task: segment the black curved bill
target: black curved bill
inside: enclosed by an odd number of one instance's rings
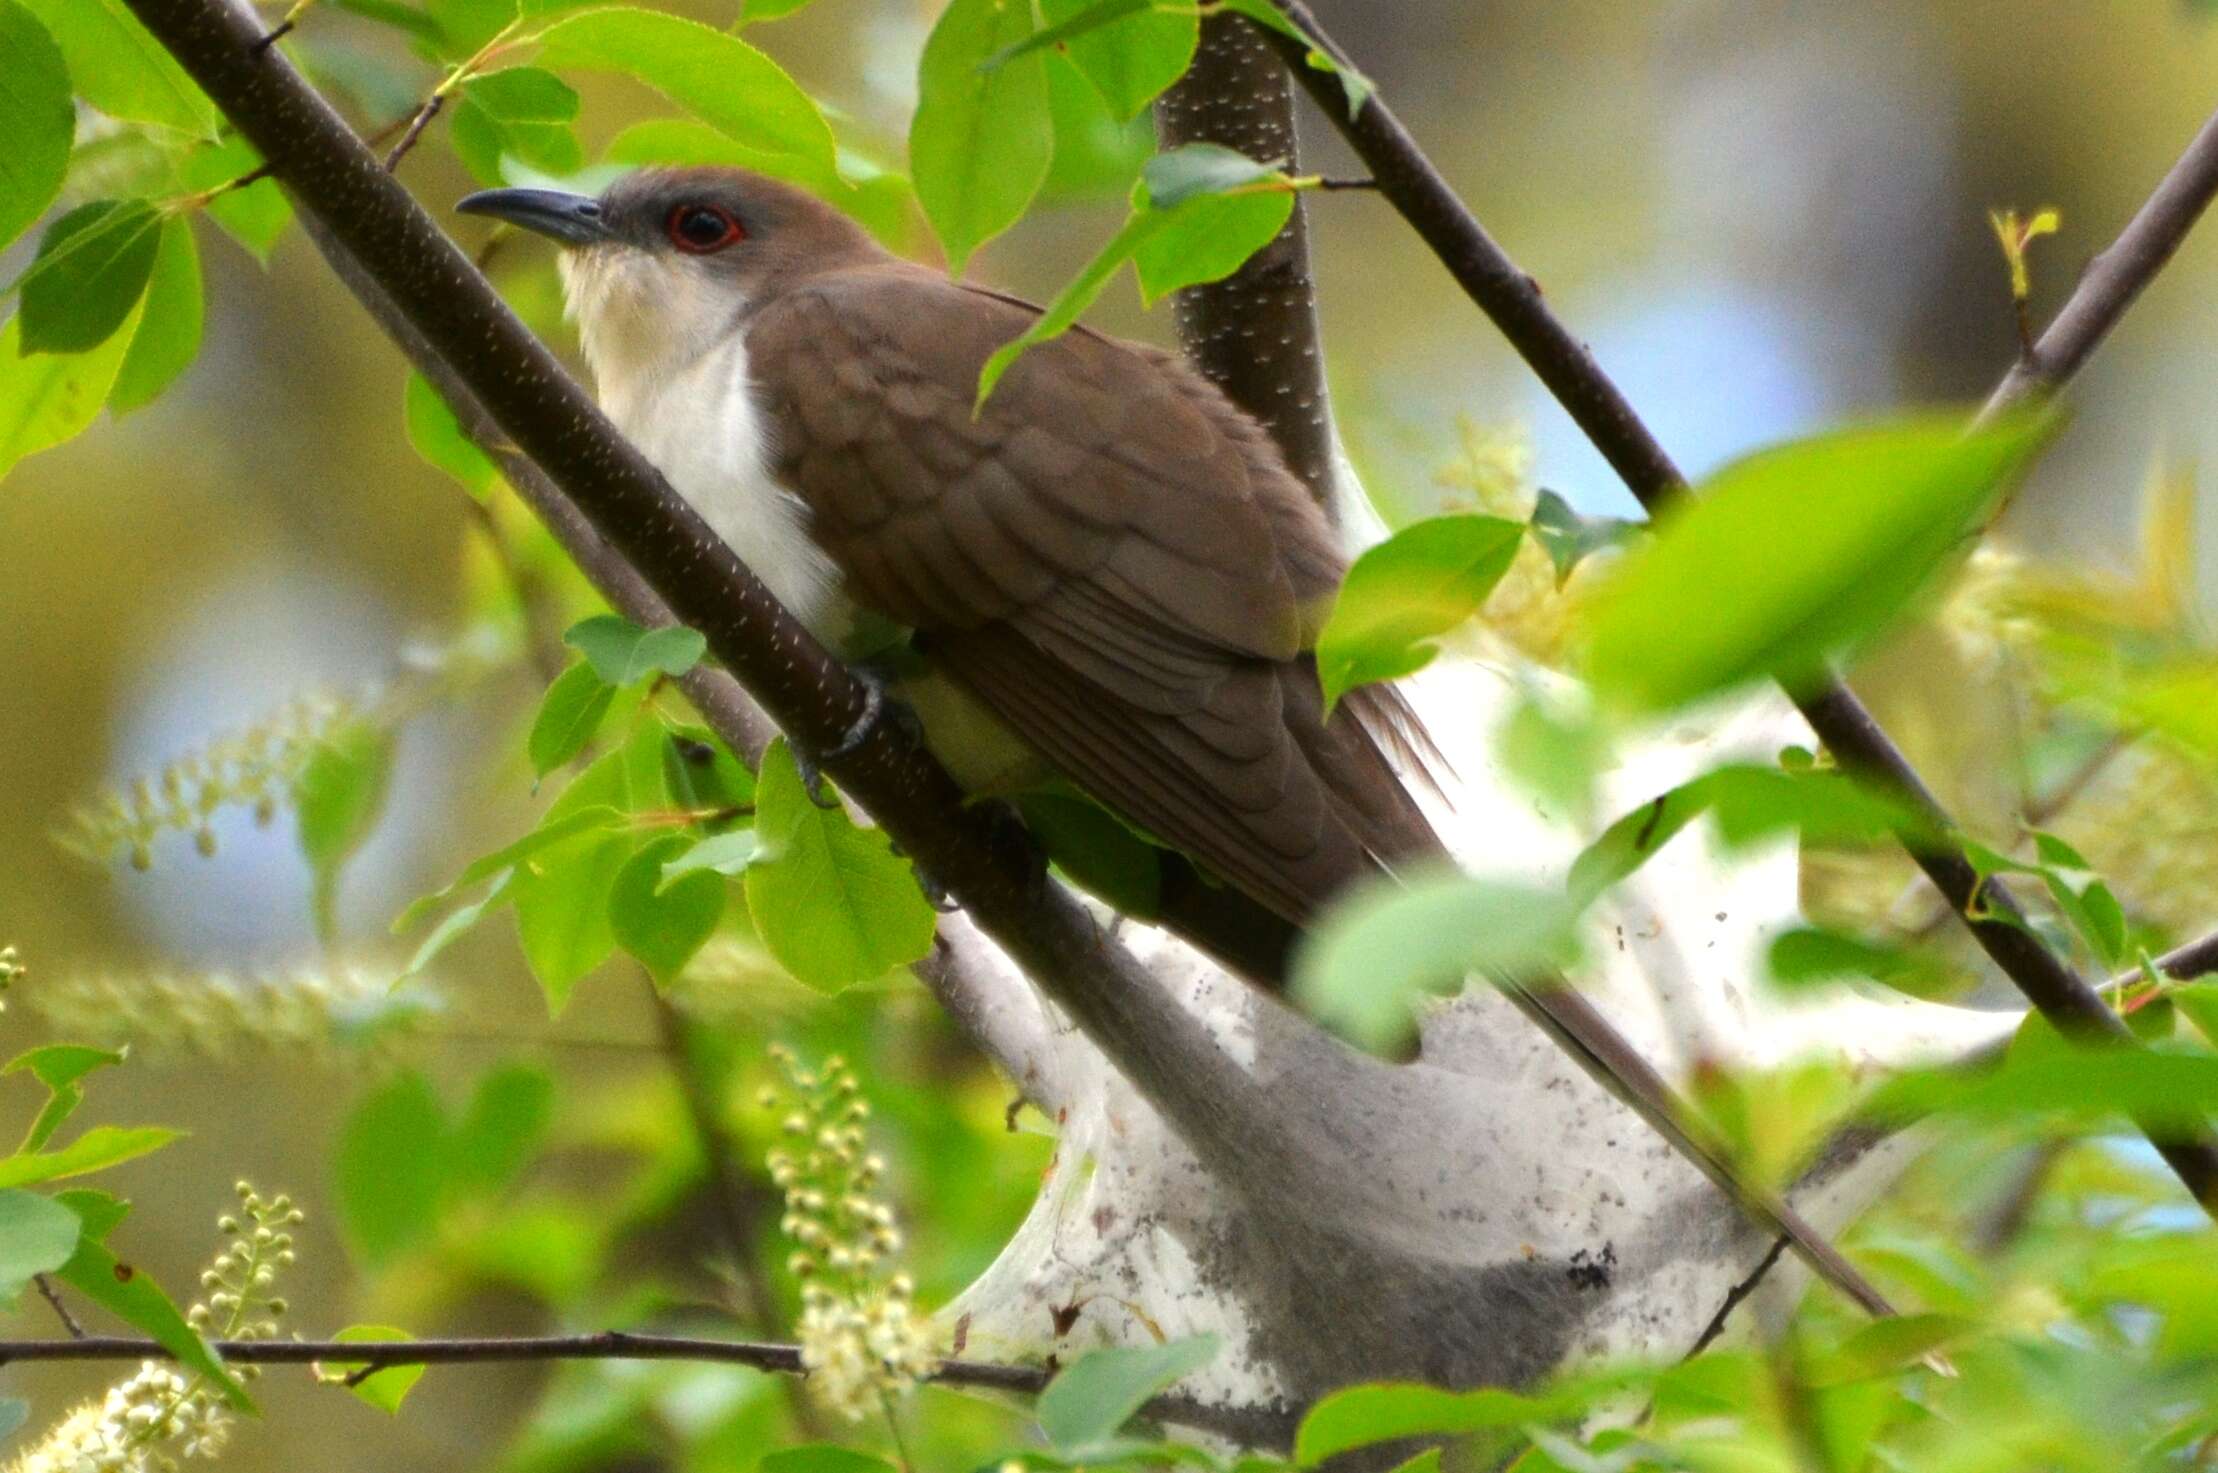
[[[476,192],[462,199],[456,207],[462,213],[490,216],[572,245],[587,245],[610,238],[598,201],[590,197],[552,190],[525,188],[505,188]]]

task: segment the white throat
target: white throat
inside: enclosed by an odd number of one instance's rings
[[[838,651],[853,634],[855,610],[842,591],[837,567],[809,533],[809,508],[771,475],[766,430],[757,406],[736,302],[728,285],[683,265],[674,271],[641,251],[604,247],[560,257],[567,301],[604,411],[782,603],[822,641]]]

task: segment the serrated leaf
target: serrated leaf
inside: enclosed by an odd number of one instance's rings
[[[1460,1392],[1407,1383],[1384,1383],[1343,1388],[1320,1399],[1305,1416],[1295,1439],[1295,1462],[1306,1469],[1352,1449],[1423,1436],[1452,1436],[1492,1429],[1536,1424],[1558,1419],[1565,1408],[1558,1402],[1490,1387]]]
[[[342,1232],[361,1260],[373,1269],[384,1265],[427,1237],[436,1224],[440,1200],[446,1187],[449,1139],[445,1112],[428,1082],[417,1072],[407,1070],[365,1095],[341,1128],[333,1162],[335,1199]]]
[[[1035,1410],[1042,1430],[1057,1449],[1068,1454],[1101,1443],[1116,1433],[1147,1400],[1213,1361],[1222,1343],[1214,1333],[1160,1345],[1115,1347],[1089,1352],[1058,1373],[1039,1396]]]
[[[420,945],[396,980],[396,984],[417,976],[450,945],[475,927],[480,920],[493,909],[508,904],[513,898],[509,891],[513,871],[503,871],[482,897],[458,908],[442,919]]]
[[[496,464],[464,430],[457,416],[427,379],[412,371],[407,377],[404,393],[404,429],[409,444],[423,460],[456,480],[473,496],[482,499],[500,473]]]
[[[101,1243],[129,1216],[130,1204],[110,1194],[93,1189],[80,1187],[64,1189],[53,1194],[53,1200],[68,1208],[81,1221],[83,1237]]]
[[[759,934],[774,958],[797,980],[824,991],[836,991],[920,959],[931,946],[936,915],[918,887],[907,861],[894,854],[882,831],[857,828],[840,809],[820,809],[805,792],[790,751],[781,739],[768,748],[758,774],[757,829],[764,851],[745,873],[745,894]]]
[[[160,222],[152,208],[142,201],[99,200],[77,207],[55,221],[43,235],[35,258],[21,280],[19,353],[84,353],[103,344],[123,326],[144,295],[156,255]]]
[[[107,401],[112,414],[120,415],[154,400],[190,366],[200,351],[205,309],[198,249],[189,219],[177,217],[163,221],[140,315]]]
[[[43,214],[56,198],[66,177],[75,127],[71,82],[61,50],[32,13],[11,0],[0,0],[0,53],[8,62],[0,71],[0,137],[8,141],[0,151],[0,248],[6,247]]]
[[[88,427],[97,416],[127,352],[136,318],[92,351],[80,354],[25,354],[20,351],[21,314],[16,315],[0,331],[0,477],[22,459],[68,441]]]
[[[1346,691],[1358,685],[1407,675],[1429,663],[1439,650],[1433,641],[1473,617],[1514,560],[1524,529],[1502,518],[1453,514],[1417,522],[1363,553],[1350,568],[1317,644],[1317,662],[1328,710]]]
[[[0,1189],[0,1306],[12,1308],[27,1283],[34,1275],[51,1272],[67,1263],[76,1250],[82,1230],[79,1218],[66,1206],[42,1196],[17,1189]]]
[[[274,179],[264,178],[242,188],[224,189],[209,199],[202,212],[259,262],[266,263],[271,250],[293,219],[292,207]],[[246,140],[233,133],[212,146],[192,151],[179,165],[179,185],[195,191],[210,190],[248,175],[264,161]]]
[[[1623,708],[1665,710],[1767,676],[1803,687],[1894,621],[1948,558],[1962,551],[2009,481],[2028,464],[2052,432],[2050,418],[2022,418],[1968,435],[1954,418],[1922,418],[1826,434],[1759,453],[1722,471],[1657,522],[1656,538],[1629,555],[1594,600],[1586,669],[1597,690]]]
[[[556,70],[610,70],[622,72],[651,87],[781,168],[835,187],[840,184],[833,133],[810,96],[767,55],[736,37],[678,17],[625,6],[587,12],[558,22],[542,34],[541,65]]]
[[[374,1371],[348,1388],[355,1396],[373,1407],[395,1415],[407,1395],[422,1377],[427,1368],[423,1364],[390,1366]],[[359,1323],[339,1330],[330,1338],[341,1343],[386,1343],[412,1341],[415,1336],[397,1327]],[[364,1362],[324,1361],[319,1364],[325,1374],[343,1378],[363,1367]]]
[[[1108,285],[1118,270],[1150,235],[1164,226],[1169,217],[1159,212],[1141,211],[1130,216],[1116,236],[1112,238],[1019,337],[997,349],[982,366],[973,413],[984,405],[999,381],[1024,352],[1067,331]]]
[[[162,45],[152,37],[119,0],[23,0],[44,24],[64,55],[75,90],[100,111],[120,120],[155,124],[205,138],[214,138],[221,117],[216,108]]]
[[[673,834],[642,847],[618,871],[608,897],[609,918],[615,943],[641,963],[659,984],[669,986],[714,931],[726,903],[726,886],[719,873],[701,870],[669,877],[665,868],[691,847],[685,838]]]
[[[1131,120],[1186,73],[1198,45],[1199,17],[1190,11],[1158,9],[1142,0],[1043,0],[1042,13],[1051,24],[1032,38],[1031,46],[1058,45],[1100,94],[1118,120]]]
[[[1414,1004],[1426,997],[1459,993],[1475,973],[1500,983],[1570,968],[1579,957],[1575,907],[1561,894],[1450,871],[1405,876],[1406,884],[1383,880],[1362,886],[1332,906],[1297,946],[1288,995],[1324,1027],[1357,1046],[1386,1056],[1399,1052],[1414,1028]]]
[[[563,640],[584,655],[603,681],[618,688],[655,674],[676,678],[690,671],[706,652],[706,639],[696,631],[678,625],[651,630],[646,630],[615,614],[603,614],[580,621],[566,632]]]
[[[919,202],[946,252],[951,274],[959,276],[976,248],[1010,227],[1023,215],[1048,174],[1054,142],[1045,75],[1039,55],[1019,56],[987,71],[980,64],[1031,34],[1030,6],[1022,0],[951,0],[928,37],[920,65],[918,102],[909,133],[911,172]]]

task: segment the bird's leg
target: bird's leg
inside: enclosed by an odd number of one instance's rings
[[[795,759],[807,794],[819,808],[837,808],[838,800],[823,793],[821,764],[835,762],[858,751],[882,726],[891,723],[897,735],[910,744],[921,747],[925,738],[922,724],[914,710],[890,694],[895,680],[884,665],[872,659],[853,663],[848,669],[864,690],[864,707],[838,741],[818,758],[809,758],[796,750]]]

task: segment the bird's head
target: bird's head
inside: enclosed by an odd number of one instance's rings
[[[597,197],[529,187],[480,191],[459,202],[460,211],[493,217],[552,238],[564,247],[559,260],[569,313],[577,323],[587,358],[606,390],[613,376],[662,370],[687,362],[742,328],[749,312],[802,277],[875,258],[879,249],[857,225],[831,207],[789,184],[738,168],[645,169],[623,177]]]

